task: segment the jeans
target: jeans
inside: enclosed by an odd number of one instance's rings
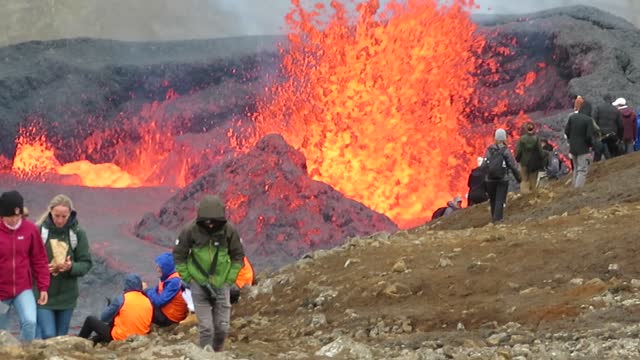
[[[588,154],[584,154],[576,156],[574,154],[574,159],[575,169],[573,173],[573,187],[577,187],[576,188],[584,186],[586,179],[589,167],[592,161],[591,154],[587,153]]]
[[[29,342],[35,338],[37,320],[36,302],[32,289],[29,289],[22,292],[13,298],[2,301],[16,310],[20,323],[20,337],[22,341]],[[6,329],[8,324],[8,317],[9,313],[0,315],[0,329]]]
[[[498,222],[503,220],[503,213],[505,202],[506,202],[509,184],[508,181],[487,181],[486,185],[491,207],[492,222]]]
[[[203,288],[195,283],[191,283],[191,290],[195,308],[195,312],[198,319],[198,328],[201,348],[210,345],[216,351],[222,351],[225,339],[228,334],[231,313],[230,294],[229,286],[225,285],[221,288],[214,288],[214,299],[210,299]]]
[[[70,323],[74,309],[58,310],[52,310],[41,308],[37,308],[37,320],[38,332],[41,338],[46,339],[57,336],[63,336],[68,334]]]

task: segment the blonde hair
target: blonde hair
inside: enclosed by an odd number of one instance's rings
[[[52,209],[58,206],[63,206],[69,208],[70,211],[75,211],[72,200],[68,196],[63,194],[60,194],[53,197],[49,203],[47,210],[44,214],[42,214],[36,223],[40,225],[44,222],[49,215]]]

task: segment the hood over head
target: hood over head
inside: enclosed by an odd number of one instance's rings
[[[136,274],[131,273],[126,275],[124,283],[124,291],[142,291],[142,281],[140,277]]]
[[[155,261],[158,266],[161,270],[162,274],[161,277],[163,280],[176,271],[175,264],[172,253],[168,252],[163,253],[156,257]]]
[[[197,212],[197,221],[211,219],[219,221],[226,221],[225,206],[221,199],[218,196],[208,195],[203,198],[199,204]]]

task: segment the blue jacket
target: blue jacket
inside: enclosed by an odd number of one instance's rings
[[[167,252],[160,255],[155,259],[156,263],[161,270],[161,275],[160,280],[164,282],[164,284],[162,292],[158,292],[158,286],[146,289],[145,293],[155,308],[161,308],[170,302],[182,289],[182,282],[180,278],[172,278],[168,280],[166,279],[176,271],[172,253]]]
[[[117,297],[104,309],[101,315],[100,319],[105,322],[111,323],[122,307],[124,303],[124,294],[125,293],[131,291],[142,291],[142,282],[139,276],[135,274],[128,274],[125,278],[124,288],[124,293]]]

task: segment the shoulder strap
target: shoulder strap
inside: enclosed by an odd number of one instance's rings
[[[70,229],[69,231],[70,245],[73,251],[74,250],[75,250],[77,246],[78,242],[78,238],[76,233],[74,230]]]
[[[49,230],[47,227],[43,226],[41,228],[41,236],[43,244],[47,244],[46,243],[48,239]]]

